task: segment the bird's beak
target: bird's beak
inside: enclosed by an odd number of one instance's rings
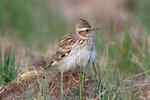
[[[91,28],[92,33],[93,32],[95,32],[101,29],[99,28]]]

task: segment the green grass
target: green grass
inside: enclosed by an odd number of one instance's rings
[[[15,62],[16,64],[15,56],[13,52],[11,46],[7,55],[7,53],[4,53],[4,57],[2,58],[0,58],[0,81],[1,79],[0,84],[6,84],[11,81],[16,77],[19,66],[19,61],[16,65]]]
[[[79,100],[83,100],[83,85],[84,83],[83,84],[84,80],[83,82],[84,78],[84,71],[82,67],[83,66],[80,66],[80,70],[79,81]]]

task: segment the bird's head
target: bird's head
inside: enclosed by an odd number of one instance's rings
[[[80,36],[84,38],[89,38],[92,34],[93,33],[98,30],[100,29],[98,28],[93,28],[87,21],[83,19],[79,19],[79,21],[76,25],[76,33]]]

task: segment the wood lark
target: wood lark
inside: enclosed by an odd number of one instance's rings
[[[95,45],[95,43],[92,36],[95,31],[99,29],[100,28],[93,28],[86,20],[82,19],[80,19],[76,26],[76,32],[72,33],[69,33],[63,36],[60,41],[59,47],[55,54],[51,57],[50,64],[49,62],[48,68],[51,67],[55,66],[58,67],[59,71],[64,72],[77,69],[78,68],[85,68],[93,64],[94,62],[97,58],[97,53]],[[44,73],[47,71],[42,68],[45,68],[46,62],[42,60],[37,60],[39,61],[35,61],[33,65],[28,67],[24,69],[26,70],[21,71],[14,80],[4,87],[0,89],[0,100],[2,100],[2,98],[5,98],[13,95],[22,95],[22,92],[23,94],[25,88],[31,84],[35,79],[43,77],[43,73]],[[48,79],[46,83],[46,90],[48,90],[49,86],[49,82],[51,82],[51,78]],[[73,79],[76,83],[78,83],[77,81],[72,74],[73,73],[70,73]],[[50,74],[52,75],[53,73],[51,72]]]
[[[49,64],[48,67],[55,66],[57,66],[59,70],[65,72],[71,70],[73,70],[79,67],[81,67],[85,68],[93,64],[94,62],[97,58],[97,53],[95,43],[93,39],[93,33],[97,30],[99,30],[99,28],[93,28],[86,20],[82,19],[80,19],[78,23],[76,25],[76,32],[73,33],[69,33],[63,36],[60,41],[59,47],[55,54],[52,56]]]

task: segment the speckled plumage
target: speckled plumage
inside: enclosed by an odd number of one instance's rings
[[[76,26],[76,32],[74,33],[69,33],[63,36],[60,41],[59,47],[55,54],[51,57],[51,59],[50,63],[48,67],[55,66],[57,66],[59,70],[64,71],[73,70],[71,69],[76,69],[78,67],[83,66],[81,67],[85,68],[91,65],[97,58],[97,53],[95,43],[93,39],[92,34],[94,33],[95,29],[91,27],[91,26],[86,20],[80,19]]]

